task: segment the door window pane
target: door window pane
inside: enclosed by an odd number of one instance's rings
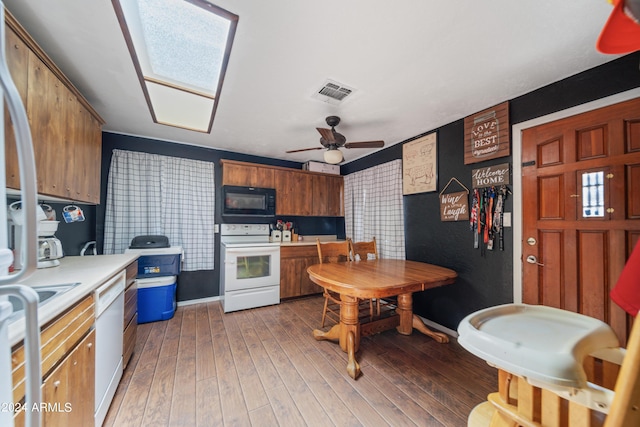
[[[604,217],[604,171],[596,171],[582,174],[582,203],[583,217],[587,218]]]
[[[256,256],[237,257],[237,279],[248,279],[264,277],[268,277],[270,274],[270,255],[262,255]]]

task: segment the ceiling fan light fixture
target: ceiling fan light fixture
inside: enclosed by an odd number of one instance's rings
[[[337,149],[330,149],[324,152],[324,159],[326,163],[331,164],[337,164],[343,161],[343,155],[341,151]]]

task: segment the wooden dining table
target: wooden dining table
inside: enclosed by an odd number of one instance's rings
[[[310,280],[328,290],[340,294],[340,321],[328,331],[317,329],[312,332],[316,340],[338,341],[341,349],[348,354],[347,372],[354,380],[360,375],[360,368],[354,354],[358,351],[361,337],[395,327],[400,334],[410,335],[414,328],[442,343],[448,342],[448,335],[430,330],[412,310],[412,293],[453,283],[458,275],[455,271],[443,267],[416,261],[387,259],[317,264],[307,268]],[[369,299],[383,299],[397,295],[397,305],[393,316],[372,320],[363,326],[358,317],[358,300]]]

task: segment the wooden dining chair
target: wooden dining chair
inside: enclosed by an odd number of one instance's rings
[[[319,260],[320,264],[326,263],[343,262],[352,261],[351,254],[351,245],[349,240],[338,242],[322,242],[318,239],[316,239]],[[324,287],[323,294],[325,299],[321,323],[321,327],[324,327],[327,316],[336,323],[339,323],[340,319],[339,311],[341,302],[340,295],[325,288]]]
[[[374,236],[371,241],[353,242],[350,238],[352,251],[353,260],[357,262],[359,256],[359,260],[378,259],[378,254],[376,240]]]
[[[371,241],[366,241],[354,242],[349,238],[348,240],[351,245],[351,250],[353,261],[365,261],[369,259],[378,259],[378,254],[376,240],[374,236]],[[375,315],[379,318],[381,311],[381,302],[379,298],[370,300],[369,305],[369,315],[371,321],[374,317],[374,304],[375,306]]]

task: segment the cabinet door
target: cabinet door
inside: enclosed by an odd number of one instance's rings
[[[328,178],[328,203],[329,207],[328,216],[344,216],[344,180],[342,176],[333,176]]]
[[[101,133],[100,125],[95,119],[70,91],[67,91],[67,109],[66,132],[67,137],[70,141],[74,141],[73,151],[68,158],[72,167],[67,168],[65,182],[66,186],[65,193],[70,199],[99,203],[100,191]]]
[[[343,178],[341,176],[319,175],[313,175],[313,216],[344,216]]]
[[[311,281],[307,272],[307,268],[312,265],[320,263],[316,255],[315,257],[308,257],[301,259],[302,262],[300,276],[300,295],[304,295],[317,294],[322,292],[322,287]]]
[[[329,203],[330,181],[328,176],[320,175],[312,175],[313,187],[313,212],[314,216],[330,216],[331,207]]]
[[[83,425],[92,425],[94,420],[95,400],[95,330],[93,330],[78,346],[70,355],[71,368],[69,374],[68,382],[69,386],[69,397],[74,409],[70,414],[70,425],[78,426]]]
[[[34,53],[30,52],[29,57],[28,91],[27,96],[27,112],[31,129],[38,172],[38,192],[45,194],[63,196],[65,172],[69,158],[69,153],[65,138],[65,114],[66,89],[58,79],[51,71]]]
[[[7,64],[14,82],[22,99],[23,105],[26,106],[27,94],[28,63],[29,59],[29,49],[23,41],[15,33],[12,29],[5,25],[6,33],[6,48]],[[18,159],[15,143],[15,136],[13,126],[8,109],[5,102],[4,116],[5,130],[6,184],[8,188],[20,189],[19,172],[17,160]]]
[[[276,185],[276,215],[294,215],[307,216],[312,215],[313,186],[312,181],[312,175],[303,172],[276,170],[274,176],[274,181]]]
[[[42,411],[43,426],[81,426],[92,425],[94,420],[95,396],[94,392],[95,364],[95,330],[92,330],[58,366],[42,384],[42,401],[47,404],[46,410]]]
[[[223,185],[228,185],[249,186],[267,188],[274,188],[274,171],[272,168],[249,165],[244,165],[229,163],[223,163]]]
[[[300,295],[300,271],[301,265],[298,259],[292,258],[281,258],[280,269],[280,298],[286,298],[298,296]]]

